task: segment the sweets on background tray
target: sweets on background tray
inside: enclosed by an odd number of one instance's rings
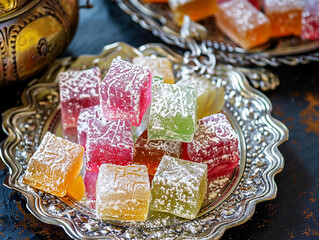
[[[115,58],[100,85],[100,70],[96,68],[83,71],[60,73],[60,93],[64,94],[61,100],[70,99],[66,94],[68,90],[73,97],[71,103],[65,105],[61,111],[61,121],[65,129],[72,128],[77,137],[72,142],[47,132],[38,149],[30,160],[23,181],[30,186],[60,197],[68,195],[81,202],[85,202],[87,207],[95,211],[97,218],[124,221],[146,221],[150,210],[167,213],[187,219],[195,219],[207,194],[207,182],[229,174],[238,166],[239,161],[238,140],[235,132],[227,118],[221,111],[224,104],[224,90],[199,77],[182,80],[176,85],[171,63],[167,58],[146,57],[134,59],[139,65]],[[97,104],[88,106],[83,103],[83,95],[94,98],[97,91],[98,95]],[[145,67],[140,64],[148,60],[152,63]],[[77,88],[65,83],[65,78]],[[63,131],[64,137],[68,137],[69,131]],[[87,86],[88,80],[96,79]],[[165,76],[153,75],[154,72]],[[73,113],[71,119],[69,113]]]
[[[183,18],[186,14],[194,21],[201,21],[204,19],[205,26],[211,27],[215,26],[215,22],[219,29],[230,39],[239,46],[246,49],[258,47],[267,43],[274,39],[283,38],[289,36],[295,36],[300,37],[299,41],[308,42],[307,40],[319,40],[318,7],[318,0],[223,0],[214,1],[198,0],[188,0],[184,1],[178,0],[167,0],[167,5],[170,9],[177,26],[182,26],[183,22]],[[145,3],[152,3],[152,5],[158,5],[158,2],[151,0],[139,0]]]

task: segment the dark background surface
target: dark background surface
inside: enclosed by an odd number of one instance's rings
[[[249,240],[256,239],[319,239],[319,179],[318,175],[319,167],[319,62],[293,67],[283,66],[279,68],[268,68],[280,77],[281,83],[276,90],[265,93],[273,104],[273,116],[286,124],[290,132],[290,139],[279,147],[285,159],[285,169],[275,177],[278,187],[278,193],[276,199],[260,203],[256,207],[254,216],[244,224],[226,231],[222,239],[245,239]],[[82,54],[98,54],[104,46],[118,41],[123,41],[136,47],[148,43],[161,41],[135,23],[111,1],[93,1],[94,9],[81,9],[79,24],[76,35],[63,56],[76,56]],[[0,239],[69,239],[62,228],[45,224],[36,219],[25,207],[26,203],[24,198],[19,194],[1,185],[0,190]],[[20,105],[20,95],[28,82],[24,82],[12,86],[0,88],[0,111]],[[0,161],[0,182],[2,183],[8,172],[4,164]],[[1,131],[0,136],[1,142],[7,136]]]

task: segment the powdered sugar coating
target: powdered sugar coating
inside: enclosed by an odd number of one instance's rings
[[[267,16],[270,20],[271,24],[271,34],[270,32],[271,37],[280,37],[284,36],[293,35],[299,36],[301,32],[302,14],[303,9],[300,0],[283,0],[279,1],[275,0],[264,0],[264,11]]]
[[[238,138],[236,133],[229,122],[226,116],[222,113],[218,113],[204,118],[198,121],[198,128],[191,143],[187,143],[183,144],[183,158],[195,162],[206,163],[208,166],[208,176],[214,176],[223,174],[231,170],[238,165],[239,158],[238,145]],[[224,166],[221,168],[221,163]]]
[[[153,179],[151,191],[152,197],[150,208],[152,210],[163,212],[167,212],[184,218],[191,219],[195,218],[200,209],[202,203],[207,190],[207,165],[183,160],[168,156],[164,156]]]
[[[102,164],[98,176],[96,184],[96,211],[98,218],[107,219],[114,219],[124,221],[142,221],[146,220],[151,195],[150,192],[150,185],[146,166],[142,165],[119,166],[111,164]]]
[[[57,196],[62,196],[66,195],[68,187],[69,187],[78,175],[83,165],[83,161],[82,157],[85,149],[81,146],[59,137],[58,137],[48,131],[42,140],[40,145],[37,150],[30,159],[24,177],[23,182],[35,188],[39,189]]]
[[[220,4],[218,13],[216,15],[217,20],[217,24],[222,31],[230,38],[235,42],[241,46],[245,48],[250,48],[259,45],[268,41],[270,32],[270,23],[267,17],[261,12],[256,9],[252,4],[245,0],[238,0],[234,1],[231,1]]]
[[[139,126],[143,116],[151,101],[152,76],[152,72],[150,68],[138,66],[122,60],[117,59],[113,59],[111,66],[101,84],[101,108],[102,116],[110,120],[119,119],[127,119],[131,120],[133,126]]]
[[[172,65],[168,58],[160,57],[154,57],[145,56],[141,57],[137,57],[133,58],[133,63],[140,66],[145,66],[151,68],[154,76],[157,75],[163,76],[164,82],[165,83],[174,84],[175,82],[174,74],[172,69]]]
[[[188,86],[168,84],[158,84],[153,87],[153,98],[151,106],[150,118],[148,126],[148,136],[149,140],[171,140],[188,142],[192,140],[194,132],[196,128],[196,121],[197,117],[196,113],[197,109],[196,94],[196,89]]]
[[[302,29],[301,38],[311,40],[315,40],[319,39],[319,4],[318,0],[303,0],[302,3],[303,7],[302,18]]]
[[[91,119],[88,121],[89,131],[88,129],[86,148],[86,164],[85,168],[88,171],[98,172],[101,164],[106,163],[111,163],[119,165],[127,165],[132,164],[133,150],[133,144],[131,128],[131,124],[129,120],[120,119],[118,120],[106,120],[102,121],[97,119]]]
[[[63,129],[74,127],[76,128],[77,124],[77,119],[81,109],[96,105],[100,103],[99,96],[99,86],[101,79],[101,73],[100,69],[96,67],[91,69],[80,71],[73,71],[63,72],[59,74],[59,83],[60,95],[61,109],[62,121]]]
[[[90,107],[81,109],[77,122],[77,129],[78,139],[78,143],[84,147],[86,146],[87,135],[88,129],[88,120],[91,119],[95,118],[100,119],[101,113],[100,109],[100,105],[96,105]]]
[[[170,141],[158,140],[148,141],[147,136],[147,130],[145,130],[134,145],[133,164],[146,165],[148,169],[149,175],[154,175],[161,160],[164,155],[172,156],[173,157],[180,158],[181,148],[182,145],[181,142]]]

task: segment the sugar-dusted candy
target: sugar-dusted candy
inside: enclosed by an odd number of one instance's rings
[[[270,20],[271,25],[270,36],[273,37],[280,37],[284,36],[293,35],[299,36],[301,34],[302,14],[302,6],[300,0],[264,0],[264,11],[267,16]]]
[[[302,0],[303,11],[302,14],[302,29],[301,36],[303,39],[312,40],[318,40],[319,38],[319,4],[318,0]]]
[[[198,128],[191,143],[187,143],[183,144],[183,159],[185,159],[196,162],[204,163],[208,165],[208,178],[220,176],[233,169],[238,165],[239,158],[238,143],[238,138],[236,133],[224,113],[218,113],[204,118],[198,121]]]
[[[137,57],[133,58],[133,63],[140,66],[146,66],[151,68],[154,76],[162,76],[164,79],[164,83],[174,84],[175,82],[174,74],[172,68],[172,64],[168,58],[160,57],[154,57],[144,56],[142,57]]]
[[[184,15],[188,15],[193,21],[198,21],[210,16],[214,15],[218,10],[218,5],[217,0],[169,0],[169,5],[174,14],[174,18],[177,24],[182,25],[183,21]]]
[[[73,197],[75,199],[79,201],[83,199],[85,194],[85,187],[83,179],[84,178],[80,175],[76,177],[76,178],[73,182],[68,189],[67,193]]]
[[[120,165],[127,165],[132,164],[133,152],[133,143],[132,136],[131,125],[130,121],[126,119],[112,120],[107,120],[103,121],[98,119],[91,119],[88,121],[89,131],[88,129],[86,148],[86,162],[85,169],[88,171],[98,172],[101,164],[106,163],[110,163]]]
[[[261,5],[261,1],[259,0],[246,0],[249,1],[256,9],[260,9],[261,8],[260,3]],[[219,5],[225,2],[233,1],[235,0],[218,0],[218,3]]]
[[[98,176],[98,172],[90,172],[86,171],[83,179],[85,187],[85,192],[86,202],[89,208],[95,209],[96,195],[96,181]]]
[[[100,69],[96,67],[91,69],[80,71],[73,71],[63,72],[59,74],[59,81],[60,97],[61,105],[62,125],[64,130],[68,128],[76,128],[77,124],[77,120],[81,109],[92,106],[100,104],[99,93],[99,84],[101,80],[101,73]]]
[[[119,166],[111,164],[102,164],[98,176],[96,186],[96,212],[99,219],[114,219],[124,221],[145,221],[148,213],[150,197],[150,185],[148,176],[147,167],[143,165],[139,165]]]
[[[150,68],[138,66],[122,60],[114,59],[109,70],[101,84],[101,110],[102,116],[110,120],[121,119],[127,119],[131,120],[133,126],[139,126],[146,110],[151,103],[152,77],[152,72]]]
[[[231,1],[220,4],[218,13],[216,15],[217,24],[221,31],[226,34],[229,38],[240,46],[247,49],[260,45],[268,41],[270,34],[270,22],[268,18],[261,12],[256,9],[252,4],[245,0],[238,0],[234,1]]]
[[[23,179],[24,183],[41,190],[60,197],[66,195],[68,189],[79,174],[83,165],[83,158],[84,148],[77,144],[56,136],[49,132],[47,132],[41,142],[37,150],[30,159]]]
[[[151,210],[170,213],[177,216],[189,219],[192,219],[196,217],[200,209],[207,190],[207,165],[183,160],[168,156],[164,156],[158,167],[157,171],[153,179],[151,191],[152,197],[150,208]]]
[[[86,145],[87,136],[88,128],[88,121],[89,119],[93,119],[95,118],[100,119],[101,114],[100,111],[100,105],[97,105],[81,109],[80,113],[78,117],[77,124],[77,130],[78,142],[80,145],[85,147]]]
[[[133,160],[134,164],[142,165],[146,165],[148,169],[149,175],[154,175],[161,160],[164,155],[172,156],[173,157],[180,158],[181,150],[181,142],[170,141],[160,140],[154,140],[148,141],[147,136],[147,131],[146,129],[138,139],[134,145]]]
[[[193,76],[182,79],[176,83],[182,85],[195,86],[197,89],[197,119],[200,119],[204,117],[209,116],[222,110],[223,107],[225,102],[224,97],[224,89],[221,87],[217,87],[212,84],[209,80],[204,78]]]
[[[190,142],[193,138],[193,135],[196,128],[196,113],[197,109],[196,94],[196,89],[192,87],[172,84],[158,84],[153,87],[153,100],[152,100],[150,116],[148,127],[148,140],[170,140]]]

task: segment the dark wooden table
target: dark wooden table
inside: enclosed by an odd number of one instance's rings
[[[319,239],[319,176],[319,63],[313,63],[294,67],[283,66],[279,68],[268,68],[280,77],[281,83],[276,90],[265,93],[273,104],[273,116],[286,124],[290,131],[290,139],[279,148],[285,159],[285,169],[277,175],[275,179],[278,185],[278,193],[276,199],[258,204],[254,216],[247,222],[237,227],[227,230],[222,239],[230,239],[234,240],[243,239],[274,239],[278,240],[295,239]],[[112,2],[108,1],[94,1],[94,9],[81,9],[78,29],[75,38],[62,56],[76,56],[82,54],[96,54],[100,52],[104,45],[119,41],[123,41],[136,47],[148,43],[161,41],[135,23]],[[0,239],[70,239],[60,227],[45,224],[36,219],[25,207],[26,203],[24,198],[19,194],[0,185]],[[20,105],[20,95],[28,82],[23,82],[12,86],[0,87],[0,111]],[[2,183],[8,172],[4,164],[0,160],[0,182]],[[1,131],[0,136],[1,142],[7,136]]]

